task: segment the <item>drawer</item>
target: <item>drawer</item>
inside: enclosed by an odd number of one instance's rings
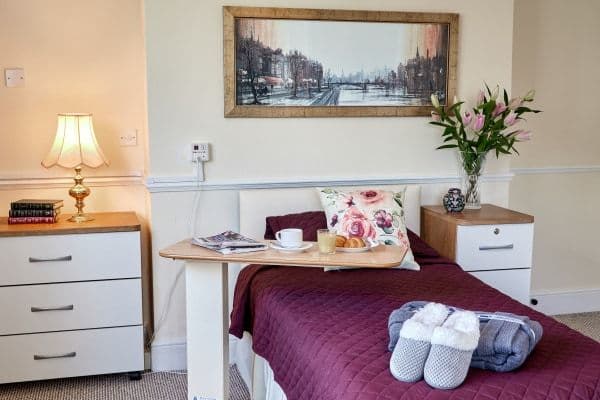
[[[137,278],[141,276],[141,260],[140,237],[139,232],[113,232],[107,233],[15,237],[0,238],[0,253],[3,257],[0,267],[0,286],[26,284],[128,278]]]
[[[471,274],[490,286],[495,288],[516,300],[526,305],[529,305],[530,299],[530,291],[531,269],[517,269],[515,270],[505,270],[489,271],[471,272]]]
[[[456,261],[465,271],[489,270],[519,268],[530,268],[532,264],[533,230],[533,224],[503,224],[499,225],[457,226]]]
[[[143,328],[139,327],[129,327],[23,335],[9,336],[0,337],[0,383],[26,381],[121,372],[140,371],[144,369],[143,335]]]
[[[142,324],[141,279],[133,279],[20,286],[0,287],[0,335],[5,335],[107,327]]]

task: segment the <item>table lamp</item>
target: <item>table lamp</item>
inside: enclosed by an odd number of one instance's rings
[[[62,167],[75,169],[74,186],[70,188],[69,195],[75,199],[77,211],[69,220],[76,223],[94,220],[83,212],[84,203],[83,199],[90,194],[90,189],[83,184],[83,177],[81,173],[83,165],[94,168],[98,167],[103,164],[110,165],[99,146],[94,133],[92,122],[92,114],[74,113],[58,114],[58,124],[55,139],[49,152],[43,160],[42,165],[47,168],[57,165]]]

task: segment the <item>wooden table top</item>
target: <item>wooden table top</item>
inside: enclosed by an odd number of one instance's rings
[[[481,209],[475,210],[468,210],[466,209],[461,212],[447,212],[443,206],[421,206],[424,211],[436,214],[441,218],[458,225],[478,225],[501,224],[525,224],[534,222],[534,217],[530,215],[489,204],[482,204]]]
[[[272,265],[288,265],[310,267],[338,266],[368,268],[390,268],[400,265],[407,251],[407,247],[391,245],[380,245],[369,251],[358,253],[337,252],[330,255],[319,253],[317,244],[313,241],[313,246],[306,251],[296,253],[279,251],[271,248],[261,251],[237,254],[223,255],[215,251],[191,244],[189,238],[163,249],[159,253],[161,257],[183,260],[191,260],[212,262]]]
[[[91,233],[117,232],[136,231],[140,231],[140,223],[135,212],[106,212],[102,213],[88,213],[95,219],[91,221],[79,223],[67,221],[72,214],[60,214],[58,222],[49,224],[7,224],[8,217],[0,217],[0,237],[21,236],[30,236]]]

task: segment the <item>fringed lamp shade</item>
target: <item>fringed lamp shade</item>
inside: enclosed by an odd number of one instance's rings
[[[42,162],[43,166],[47,168],[57,165],[62,167],[75,169],[74,186],[69,190],[69,194],[76,200],[77,213],[68,220],[75,222],[86,222],[94,219],[83,212],[84,204],[83,199],[90,194],[90,189],[82,183],[84,179],[81,173],[83,165],[94,168],[109,163],[98,144],[94,133],[91,114],[82,114],[70,113],[68,114],[58,114],[58,125],[56,135],[52,146],[49,152]]]
[[[58,123],[56,135],[51,149],[42,162],[42,165],[47,168],[57,165],[67,168],[72,168],[83,165],[95,168],[103,164],[109,165],[109,163],[99,146],[94,133],[91,114],[80,114],[71,113],[67,114],[58,114]]]

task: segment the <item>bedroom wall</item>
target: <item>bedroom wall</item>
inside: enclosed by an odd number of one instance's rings
[[[361,182],[375,180],[423,182],[424,204],[437,203],[442,192],[456,182],[456,162],[453,152],[433,150],[440,142],[440,132],[427,124],[427,118],[291,119],[227,119],[223,118],[222,6],[232,2],[183,0],[145,0],[145,13],[147,56],[150,169],[147,181],[152,203],[154,297],[158,331],[153,347],[153,369],[184,368],[185,346],[185,300],[182,279],[171,289],[182,264],[158,257],[158,249],[189,236],[193,197],[193,169],[186,157],[190,142],[203,140],[211,143],[213,160],[205,165],[207,191],[201,192],[199,212],[195,225],[198,234],[209,234],[229,228],[238,229],[237,191],[243,183],[253,186],[271,183],[294,186],[300,181],[323,181],[340,180]],[[484,81],[511,87],[513,1],[471,0],[451,3],[441,0],[412,0],[400,2],[389,0],[237,0],[234,5],[451,12],[460,13],[460,27],[458,69],[458,95],[472,101]],[[485,184],[485,200],[505,206],[508,201],[509,158],[490,161],[488,170],[493,180]],[[490,29],[491,20],[498,29]]]
[[[545,112],[538,117],[532,118],[527,127],[535,133],[532,141],[520,147],[521,155],[512,162],[516,175],[511,185],[510,206],[536,216],[532,292],[539,296],[541,309],[554,309],[562,303],[558,311],[565,312],[587,306],[591,309],[600,310],[600,249],[597,231],[600,221],[597,205],[600,194],[600,139],[595,118],[600,82],[597,66],[600,62],[600,26],[597,22],[600,17],[600,3],[594,0],[582,0],[567,2],[559,0],[517,0],[515,4],[513,70],[513,89],[518,92],[523,92],[532,87],[537,89],[537,105]]]
[[[20,198],[61,198],[65,200],[65,212],[74,212],[74,202],[68,195],[68,188],[73,185],[73,171],[59,167],[45,169],[39,164],[50,148],[56,129],[56,114],[60,112],[92,112],[98,141],[111,162],[111,166],[84,170],[84,176],[93,193],[86,201],[86,211],[113,211],[134,210],[140,216],[143,226],[144,266],[145,288],[150,288],[148,213],[147,192],[143,184],[147,143],[146,128],[146,89],[142,1],[138,0],[89,0],[85,1],[59,0],[0,0],[0,215],[7,216],[10,201]],[[26,84],[21,88],[7,88],[4,83],[4,68],[24,67]],[[118,136],[138,131],[138,146],[120,147]],[[145,318],[148,323],[151,317],[150,294],[145,290]]]

